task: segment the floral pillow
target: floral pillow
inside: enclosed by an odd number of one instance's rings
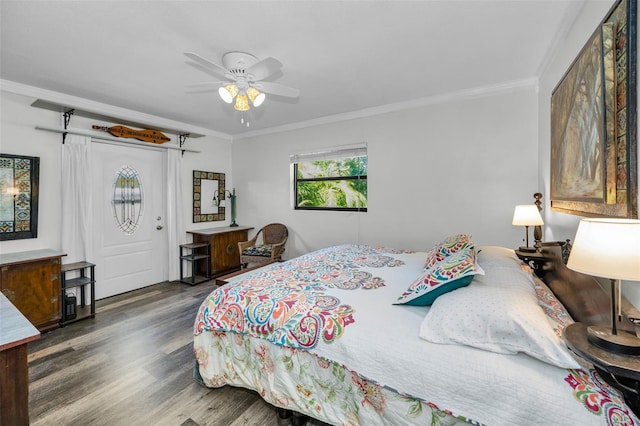
[[[429,251],[424,267],[427,269],[432,267],[442,261],[447,257],[465,248],[473,245],[470,234],[456,234],[446,238],[445,240],[435,246]]]
[[[404,304],[418,306],[427,306],[432,304],[436,298],[444,294],[465,286],[469,284],[475,275],[485,273],[477,264],[475,251],[471,245],[463,249],[450,255],[443,260],[427,270],[407,288],[394,304]]]

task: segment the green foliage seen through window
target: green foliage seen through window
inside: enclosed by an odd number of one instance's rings
[[[296,163],[295,165],[296,209],[302,209],[359,210],[366,211],[367,205],[367,156],[358,156],[332,160],[320,160]]]

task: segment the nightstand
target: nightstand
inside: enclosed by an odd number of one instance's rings
[[[589,342],[587,335],[587,325],[582,323],[574,323],[565,328],[563,333],[566,344],[576,354],[594,365],[595,369],[604,380],[613,387],[619,390],[623,395],[627,404],[636,415],[640,416],[640,357],[636,355],[615,354],[602,349]]]
[[[542,277],[544,273],[543,268],[544,264],[549,261],[549,258],[543,254],[537,251],[532,252],[526,251],[514,250],[517,257],[530,266],[538,277]]]

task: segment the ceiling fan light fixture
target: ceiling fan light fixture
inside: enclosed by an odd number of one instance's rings
[[[222,80],[205,84],[208,90],[217,86],[219,95],[224,102],[233,105],[234,109],[242,113],[241,123],[249,127],[249,122],[245,120],[244,112],[249,111],[251,107],[257,108],[263,104],[266,98],[266,92],[280,97],[297,98],[300,90],[269,81],[263,81],[270,77],[277,76],[283,65],[277,59],[270,57],[260,60],[253,55],[244,52],[233,51],[225,53],[222,57],[222,66],[193,52],[185,52],[186,56],[193,61],[189,63],[220,78]],[[203,86],[202,82],[190,86]]]
[[[228,84],[228,85],[220,87],[218,91],[220,96],[224,102],[231,104],[234,98],[235,98],[239,91],[238,87],[234,84]]]
[[[234,107],[236,110],[241,111],[248,111],[250,108],[247,95],[244,93],[240,93],[242,94],[237,95],[236,100]]]
[[[247,90],[247,94],[249,99],[254,107],[259,107],[264,101],[266,97],[265,94],[259,91],[253,87],[249,87]]]

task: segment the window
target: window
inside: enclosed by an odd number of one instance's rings
[[[136,170],[130,167],[125,165],[116,174],[114,179],[112,200],[113,216],[117,226],[124,234],[133,234],[141,221],[143,212],[143,190],[140,176]]]
[[[301,154],[291,156],[291,163],[293,167],[294,192],[295,196],[294,209],[315,210],[367,211],[367,165],[368,161],[366,145],[356,145],[358,146],[339,147],[320,152]]]

